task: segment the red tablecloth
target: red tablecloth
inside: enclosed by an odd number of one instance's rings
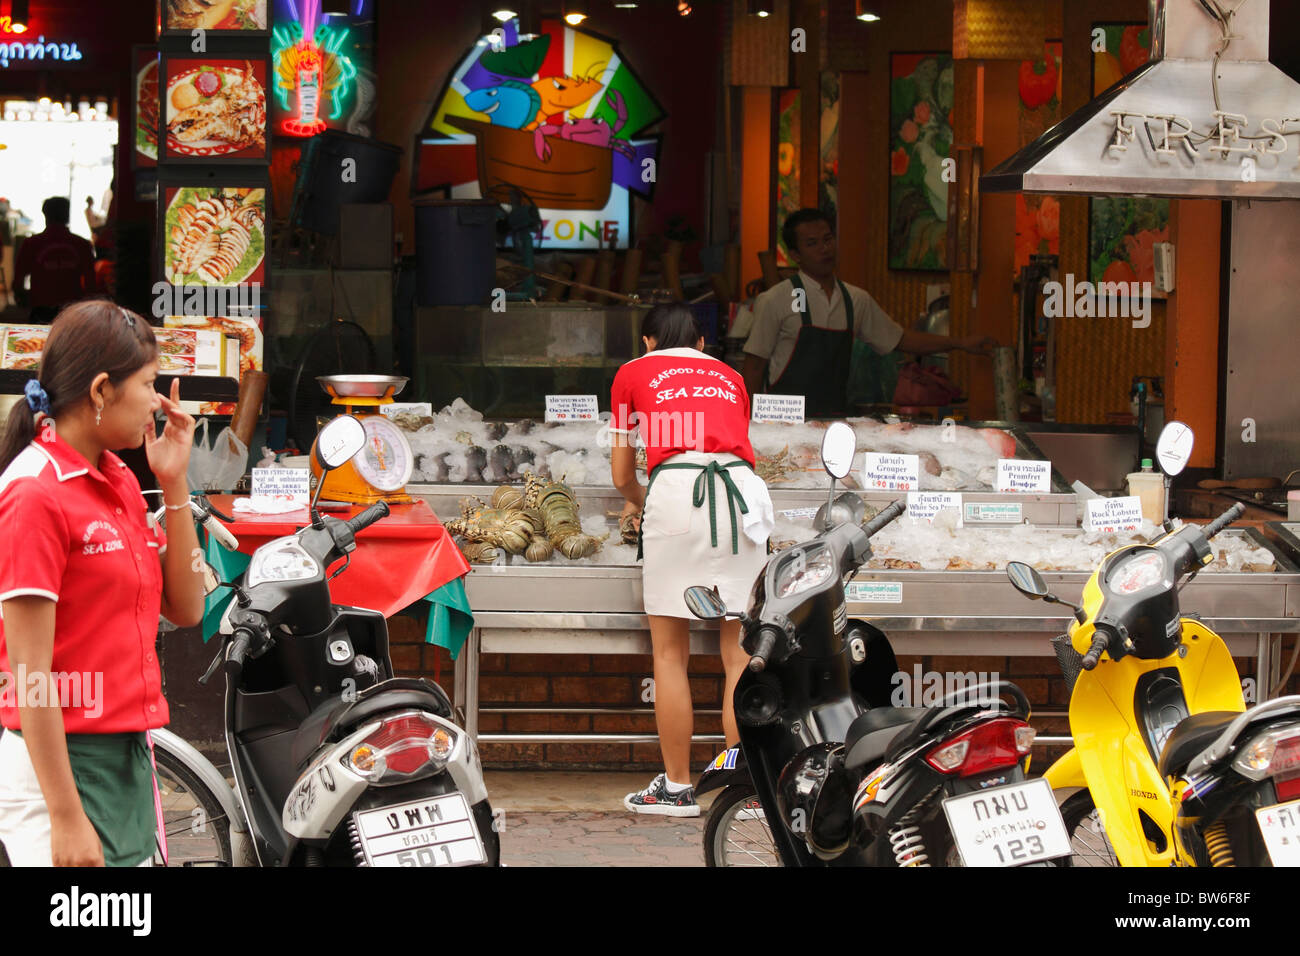
[[[331,598],[337,604],[374,608],[389,617],[470,571],[470,566],[438,518],[424,501],[417,500],[414,504],[393,505],[389,516],[363,530],[357,537],[358,548],[352,553],[350,567],[330,583]],[[239,552],[251,555],[262,543],[294,533],[310,521],[305,510],[285,516],[241,517],[227,527],[239,541]],[[221,512],[232,515],[235,496],[214,495],[209,498]],[[355,505],[351,510],[323,512],[341,519],[351,518],[365,509]]]

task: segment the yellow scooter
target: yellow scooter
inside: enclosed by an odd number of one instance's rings
[[[1236,668],[1224,641],[1195,618],[1180,617],[1177,586],[1213,560],[1209,540],[1245,510],[1239,503],[1204,528],[1188,524],[1148,544],[1121,548],[1107,556],[1088,581],[1069,633],[1052,640],[1071,691],[1069,719],[1075,746],[1044,773],[1055,792],[1078,790],[1061,804],[1062,817],[1072,839],[1072,865],[1167,866],[1300,865],[1300,777],[1300,697],[1279,698],[1246,711]],[[1013,585],[1024,595],[1060,604],[1033,567],[1014,561],[1006,568]]]

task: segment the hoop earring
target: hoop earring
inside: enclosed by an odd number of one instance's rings
[[[97,406],[96,412],[96,416],[95,423],[97,427],[101,425],[102,408]]]

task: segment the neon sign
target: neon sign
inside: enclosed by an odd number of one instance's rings
[[[272,56],[276,74],[275,92],[281,106],[287,113],[295,110],[289,99],[290,92],[296,92],[296,115],[283,121],[281,128],[286,134],[302,137],[315,136],[327,127],[320,115],[322,98],[328,96],[330,103],[329,119],[336,120],[342,115],[344,103],[351,92],[357,69],[350,57],[340,53],[350,34],[350,28],[339,29],[325,24],[315,25],[320,13],[319,0],[308,0],[303,9],[303,21],[275,27],[272,32]]]
[[[27,31],[27,27],[25,23],[14,23],[11,16],[0,16],[0,32],[8,34],[22,34]]]
[[[39,35],[34,42],[24,42],[16,41],[8,43],[0,42],[0,68],[7,69],[11,60],[22,60],[33,61],[46,59],[66,61],[82,60],[82,54],[76,43],[46,42],[44,35]],[[1,22],[9,18],[0,18]]]

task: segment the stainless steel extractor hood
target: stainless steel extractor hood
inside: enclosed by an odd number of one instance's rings
[[[1152,60],[983,176],[980,181],[982,191],[1098,195],[1141,195],[1174,197],[1300,199],[1300,85],[1268,61],[1269,0],[1150,0]]]

